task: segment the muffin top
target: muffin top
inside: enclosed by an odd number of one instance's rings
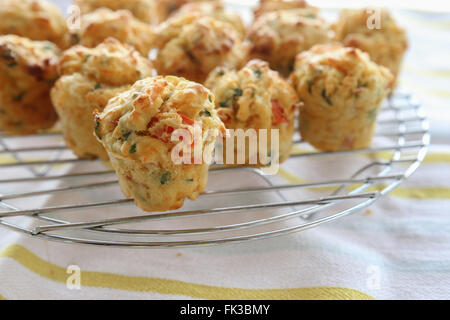
[[[199,2],[203,2],[216,1],[214,0],[156,0],[157,14],[161,23],[163,21],[165,20],[183,6],[190,3]],[[221,0],[216,0],[219,1]]]
[[[210,75],[205,84],[212,91],[216,98],[216,104],[219,116],[229,129],[246,128],[262,129],[281,125],[290,121],[294,115],[296,103],[298,102],[296,93],[292,87],[274,71],[270,70],[268,63],[260,60],[255,59],[247,63],[240,71],[230,70],[220,67],[215,69]]]
[[[34,41],[14,35],[0,36],[0,65],[2,76],[8,76],[13,79],[18,80],[15,84],[20,86],[21,82],[24,87],[27,86],[23,82],[35,80],[40,81],[51,81],[57,79],[57,67],[60,51],[56,45],[48,41]]]
[[[265,13],[289,9],[300,9],[309,8],[317,11],[317,9],[308,5],[308,3],[304,0],[260,0],[259,5],[254,12],[254,16],[257,17]]]
[[[71,31],[68,37],[69,46],[79,44],[88,47],[93,47],[99,44],[105,39],[112,36],[122,42],[133,45],[142,55],[147,56],[154,42],[154,34],[151,26],[138,20],[127,10],[123,10],[113,11],[108,8],[100,8],[90,13],[86,14],[81,17],[81,29],[76,29]]]
[[[369,9],[355,10],[346,9],[341,12],[338,22],[333,27],[336,33],[336,39],[342,42],[347,46],[357,47],[369,54],[373,60],[383,65],[395,70],[395,66],[391,66],[393,57],[401,55],[408,49],[408,40],[405,30],[399,27],[388,11],[383,9],[377,9],[379,13],[380,28],[369,28],[367,23],[377,23],[371,18],[375,13]]]
[[[211,71],[218,66],[225,66],[233,68],[238,67],[246,57],[246,47],[241,40],[237,31],[227,23],[222,22],[210,17],[203,17],[199,18],[194,15],[185,15],[178,17],[174,17],[159,26],[157,33],[157,44],[159,48],[158,56],[156,60],[158,71],[162,74],[173,74],[187,78],[193,81],[203,82]]]
[[[242,38],[244,38],[246,34],[246,29],[242,20],[239,14],[233,12],[225,9],[224,4],[220,1],[211,1],[209,2],[197,2],[189,3],[185,5],[175,12],[173,16],[194,15],[199,17],[204,16],[209,16],[214,18],[220,21],[228,23],[234,27],[238,31]]]
[[[114,10],[119,10],[124,9],[128,10],[138,19],[144,22],[152,24],[157,24],[159,21],[157,14],[155,14],[156,8],[156,0],[76,0],[75,4],[80,7],[82,13],[88,13],[93,11],[99,8],[108,8]]]
[[[47,40],[55,43],[61,46],[63,37],[66,31],[66,25],[65,20],[60,10],[54,5],[44,0],[2,0],[0,7],[0,34],[13,34],[33,40]]]
[[[171,142],[171,134],[178,129],[192,130],[195,122],[201,125],[203,133],[211,129],[224,130],[223,125],[218,117],[214,107],[214,98],[210,91],[203,86],[185,79],[172,76],[163,77],[159,76],[138,81],[129,90],[110,100],[103,113],[97,114],[95,132],[109,152],[120,158],[138,160],[144,163],[170,161],[170,151],[178,142]],[[209,137],[202,145],[212,143],[215,137]]]
[[[109,38],[94,48],[89,48],[81,46],[76,46],[64,52],[61,58],[59,66],[59,71],[61,75],[66,75],[75,73],[79,73],[97,81],[99,84],[104,84],[112,86],[119,86],[133,83],[146,76],[154,74],[154,70],[151,61],[143,57],[131,46],[124,44],[113,38]]]
[[[250,52],[252,56],[263,58],[269,61],[273,68],[290,67],[297,53],[307,50],[316,44],[326,43],[331,41],[331,35],[329,27],[325,20],[319,17],[316,10],[308,8],[306,9],[284,10],[264,14],[255,20],[249,31],[248,37],[251,44]]]
[[[340,44],[316,45],[310,50],[299,54],[296,59],[295,69],[291,76],[292,83],[300,97],[305,103],[305,109],[308,113],[318,115],[327,114],[327,117],[334,116],[339,117],[349,105],[360,105],[364,109],[379,105],[389,92],[393,85],[393,77],[389,70],[372,62],[367,54],[356,48],[344,47]]]

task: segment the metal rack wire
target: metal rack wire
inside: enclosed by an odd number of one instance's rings
[[[38,238],[72,243],[122,247],[173,247],[220,244],[247,241],[279,236],[312,228],[362,210],[396,188],[418,168],[426,154],[430,139],[428,121],[421,106],[411,94],[399,92],[389,99],[380,112],[375,143],[372,148],[362,150],[327,153],[316,152],[297,137],[294,144],[303,149],[292,155],[284,166],[326,165],[327,161],[340,161],[346,168],[335,174],[325,172],[322,180],[287,184],[281,183],[279,179],[265,176],[261,170],[253,168],[227,168],[212,166],[209,189],[194,202],[188,201],[183,209],[173,212],[149,214],[138,210],[131,199],[125,199],[121,193],[114,172],[99,161],[75,158],[65,147],[60,133],[49,133],[26,137],[0,136],[0,226]]]

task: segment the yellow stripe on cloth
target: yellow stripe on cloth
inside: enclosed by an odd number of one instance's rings
[[[442,187],[424,187],[418,188],[398,187],[388,195],[400,198],[415,199],[450,199],[450,188]],[[298,183],[303,183],[308,181],[286,171],[282,174],[278,174],[284,179],[293,184]],[[321,192],[331,192],[336,191],[339,186],[328,186],[326,187],[318,187],[306,188],[310,191]],[[365,192],[369,192],[380,191],[386,187],[383,185],[378,185],[372,187],[365,190]],[[347,187],[347,191],[352,191],[361,186],[358,184]]]
[[[16,158],[15,160],[13,156],[0,156],[0,164],[9,164],[18,162],[16,160]]]
[[[230,288],[190,283],[182,281],[157,278],[137,277],[97,272],[81,271],[81,285],[87,287],[93,287],[122,290],[141,292],[152,292],[160,294],[175,295],[204,299],[246,299],[250,300],[261,299],[313,299],[336,300],[351,299],[372,300],[372,297],[362,292],[356,290],[343,288],[329,287],[296,288],[288,289],[254,289]],[[65,283],[68,276],[66,269],[48,262],[42,259],[24,247],[19,245],[10,245],[0,253],[0,258],[9,258],[16,261],[29,270],[41,276],[54,281]]]
[[[425,158],[423,162],[423,163],[427,164],[440,163],[450,163],[450,153],[429,152]],[[378,158],[376,159],[390,160],[392,159],[393,153],[391,152],[383,151],[385,152],[368,153],[360,154],[366,156],[364,157]],[[309,151],[301,148],[297,146],[294,146],[291,155],[299,155],[303,153],[307,153],[311,151]]]
[[[307,180],[302,179],[287,171],[285,169],[279,168],[278,175],[293,184],[298,184],[303,183]]]
[[[0,294],[0,301],[3,300],[7,300],[5,297]]]

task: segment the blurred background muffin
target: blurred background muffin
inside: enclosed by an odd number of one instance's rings
[[[248,141],[245,146],[241,146],[236,143],[234,148],[235,160],[245,155],[245,162],[235,164],[249,164],[259,166],[264,166],[268,164],[259,157],[259,148],[267,152],[263,156],[269,159],[275,152],[279,153],[280,163],[289,157],[292,146],[292,140],[294,132],[294,125],[295,109],[298,99],[295,91],[277,72],[270,70],[268,63],[260,60],[252,60],[239,71],[218,68],[212,72],[205,83],[215,96],[217,112],[227,129],[255,129],[259,137],[260,129],[268,129],[267,145],[260,145],[258,140],[257,144],[250,146]],[[271,129],[277,129],[279,134],[279,150],[271,150]],[[227,150],[224,145],[225,160]],[[258,161],[252,163],[251,158]]]
[[[51,3],[45,0],[1,0],[0,5],[0,35],[12,34],[28,38],[32,40],[47,40],[53,42],[59,46],[63,46],[63,39],[66,32],[66,21],[58,7]]]
[[[250,28],[248,34],[248,39],[250,42],[250,58],[258,58],[269,62],[271,67],[284,75],[288,75],[292,70],[296,55],[301,52],[310,49],[313,45],[326,43],[332,41],[332,35],[328,23],[317,15],[317,10],[310,8],[302,9],[283,10],[262,14],[256,19]]]
[[[157,12],[158,17],[160,22],[162,22],[167,19],[174,13],[183,6],[190,3],[200,2],[221,1],[217,0],[153,0],[156,2]]]
[[[51,128],[57,120],[57,115],[50,101],[50,90],[58,76],[57,72],[58,56],[61,52],[56,45],[48,41],[34,41],[14,35],[0,36],[0,130],[13,134],[31,134],[43,129]]]
[[[341,42],[346,46],[355,47],[360,49],[368,53],[373,61],[390,69],[394,76],[397,77],[400,70],[404,55],[408,47],[408,41],[406,32],[403,28],[399,27],[388,11],[384,9],[364,9],[356,10],[346,9],[342,10],[338,20],[334,27],[336,34],[336,39]],[[376,21],[372,18],[373,14],[379,14],[379,26],[376,25]]]
[[[300,116],[300,131],[302,138],[318,149],[324,151],[335,151],[365,148],[370,145],[374,132],[378,111],[382,102],[391,91],[393,84],[393,77],[389,70],[371,61],[367,53],[355,48],[347,48],[337,44],[330,45],[318,45],[298,55],[296,60],[295,69],[291,76],[291,81],[304,105],[301,109]]]
[[[126,90],[139,79],[155,75],[152,63],[143,57],[132,47],[121,43],[115,39],[109,38],[95,48],[88,48],[81,46],[76,46],[64,52],[59,65],[61,77],[56,83],[51,92],[52,100],[61,119],[64,136],[66,143],[78,157],[101,158],[107,160],[108,156],[103,147],[96,139],[94,135],[95,124],[93,114],[95,110],[102,111],[111,98]]]
[[[160,22],[158,17],[157,10],[157,0],[75,0],[75,5],[79,6],[83,14],[91,12],[99,8],[108,8],[112,10],[119,10],[123,9],[128,10],[138,19],[146,23],[152,24],[156,24]]]
[[[254,11],[254,17],[256,18],[263,14],[276,11],[292,9],[303,9],[307,8],[312,10],[316,10],[318,14],[318,9],[309,5],[305,0],[260,0],[258,6]]]
[[[181,15],[169,19],[158,27],[157,32],[156,42],[159,49],[155,62],[159,74],[180,76],[193,81],[203,82],[211,71],[218,66],[223,66],[232,68],[236,68],[240,66],[246,58],[247,48],[242,41],[240,35],[230,24],[222,22],[210,17],[200,17],[189,15]]]
[[[102,142],[108,153],[112,164],[118,175],[121,187],[125,196],[134,198],[136,205],[146,211],[162,211],[178,209],[182,206],[186,197],[194,200],[204,191],[207,181],[209,163],[202,158],[198,163],[177,163],[174,158],[181,155],[173,150],[180,141],[172,141],[171,136],[180,128],[190,136],[194,131],[194,139],[185,142],[190,152],[198,146],[203,154],[213,150],[208,147],[214,145],[217,135],[224,130],[223,124],[218,117],[214,107],[214,100],[211,92],[201,85],[178,77],[171,76],[149,78],[139,81],[133,85],[131,89],[110,100],[104,111],[96,116],[96,131],[98,139]],[[198,130],[203,139],[196,139],[194,130]],[[204,135],[207,131],[211,135]],[[187,158],[191,161],[191,154]]]
[[[244,24],[240,15],[232,11],[226,9],[223,3],[219,1],[212,0],[212,1],[195,2],[189,3],[183,6],[172,15],[177,17],[184,16],[197,15],[198,17],[205,16],[209,16],[223,22],[228,23],[235,28],[236,32],[237,30],[243,39],[246,34],[246,28]]]
[[[153,45],[154,41],[154,35],[153,28],[149,25],[138,20],[128,10],[123,10],[113,11],[107,8],[99,8],[90,13],[81,16],[81,28],[77,29],[71,30],[67,37],[67,41],[71,44],[68,47],[78,44],[88,47],[95,47],[109,37],[113,37],[122,42],[134,46],[142,55],[147,56]]]

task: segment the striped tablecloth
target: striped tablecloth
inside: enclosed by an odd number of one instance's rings
[[[365,211],[329,224],[304,232],[267,240],[226,246],[182,249],[130,250],[81,246],[31,239],[0,227],[0,299],[96,299],[100,298],[123,299],[174,299],[179,298],[212,299],[450,299],[450,113],[448,109],[450,104],[450,15],[402,11],[397,13],[399,20],[409,29],[411,48],[406,61],[401,83],[415,92],[425,104],[432,123],[433,141],[428,157],[418,171],[403,185]],[[68,266],[79,266],[81,273],[81,289],[73,290],[67,286]],[[299,170],[289,166],[276,177],[281,182],[298,182],[304,179]],[[0,157],[0,163],[10,160]]]

